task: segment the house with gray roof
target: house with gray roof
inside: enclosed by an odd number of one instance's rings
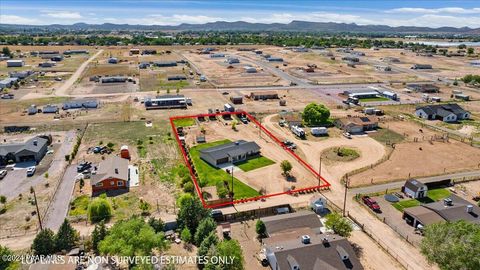
[[[415,179],[410,179],[405,182],[405,183],[403,187],[403,192],[409,196],[409,197],[417,199],[418,198],[423,198],[427,196],[428,187],[423,183]]]
[[[448,104],[430,105],[419,107],[418,106],[415,112],[416,116],[424,119],[431,120],[441,120],[445,122],[453,122],[470,118],[470,113],[457,104],[453,103]]]
[[[9,162],[12,161],[16,163],[21,162],[35,161],[35,162],[39,163],[46,154],[49,142],[46,138],[41,137],[37,136],[26,141],[22,143],[6,144],[0,144],[0,165],[5,165]]]
[[[460,220],[464,220],[471,223],[480,224],[480,207],[463,199],[455,194],[451,194],[450,197],[441,201],[425,204],[418,206],[404,209],[403,218],[409,225],[411,225],[416,228],[420,225],[425,226],[440,222],[452,222]]]
[[[217,166],[226,163],[235,163],[243,161],[250,157],[255,156],[260,154],[260,147],[254,142],[248,142],[243,140],[239,140],[234,142],[223,144],[200,150],[200,157],[209,164],[213,166]]]
[[[351,244],[344,238],[336,234],[322,233],[320,229],[322,224],[319,218],[314,212],[308,211],[301,211],[293,213],[261,218],[266,227],[268,238],[262,239],[262,243],[265,250],[265,254],[271,269],[276,270],[326,269],[363,269],[363,268],[353,249]]]
[[[92,175],[91,181],[92,189],[93,193],[103,192],[104,191],[124,189],[128,189],[129,175],[128,160],[117,156],[113,156],[104,160],[98,165],[98,169],[95,175]]]

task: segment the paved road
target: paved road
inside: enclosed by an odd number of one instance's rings
[[[68,94],[68,91],[74,84],[79,78],[90,62],[91,62],[102,53],[103,53],[103,49],[102,49],[97,52],[97,53],[90,57],[87,61],[83,62],[80,66],[69,79],[66,80],[65,83],[55,90],[55,95],[60,96],[64,96]]]
[[[356,194],[366,194],[384,191],[388,189],[397,189],[402,187],[405,182],[403,181],[392,182],[388,183],[375,185],[371,186],[363,187],[349,189],[349,193],[353,195]],[[476,177],[480,177],[480,170],[475,170],[477,171],[472,171],[455,173],[436,176],[420,178],[415,178],[423,183],[427,183],[439,181],[447,179],[457,179],[465,177],[465,178]]]
[[[75,178],[77,174],[75,165],[71,165],[67,167],[67,168],[59,186],[55,195],[51,202],[50,206],[47,213],[44,218],[44,227],[52,229],[53,231],[57,231],[61,225],[67,215],[70,201],[71,199],[75,184]]]

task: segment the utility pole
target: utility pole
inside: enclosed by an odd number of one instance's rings
[[[233,187],[234,183],[234,178],[233,173],[234,167],[232,164],[231,177],[231,188],[232,200],[233,200],[234,193],[233,189],[234,191]]]
[[[32,188],[31,186],[30,191],[33,195],[34,197],[34,202],[36,207],[37,215],[39,223],[40,230],[43,230],[42,222],[41,220],[40,213],[37,200],[35,191],[33,187]]]
[[[347,194],[348,188],[348,184],[349,180],[348,178],[348,174],[346,175],[345,184],[344,196],[343,211],[343,215],[344,217],[347,215],[345,215]]]

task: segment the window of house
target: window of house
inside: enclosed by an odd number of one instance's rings
[[[95,185],[98,187],[102,187],[103,186],[103,182],[100,182]]]
[[[117,184],[117,186],[123,186],[123,181],[118,181]]]
[[[113,186],[115,185],[115,181],[110,181],[110,185]]]

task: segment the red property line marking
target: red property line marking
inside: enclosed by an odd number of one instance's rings
[[[207,114],[189,115],[170,117],[170,123],[178,145],[188,168],[196,190],[200,198],[202,203],[205,208],[216,208],[241,203],[252,201],[256,201],[270,197],[301,192],[316,189],[328,188],[331,184],[321,176],[318,172],[313,169],[311,165],[307,163],[291,150],[281,141],[262,125],[254,117],[248,113],[243,111],[239,111],[235,112],[227,112]],[[238,115],[243,114],[254,123],[281,147],[290,154],[317,178],[324,182],[324,184],[320,185],[287,191],[248,198],[244,199],[234,200],[229,202],[211,205],[207,204],[204,199],[196,177],[186,152],[181,143],[174,121],[178,119],[183,119],[205,117],[212,117],[228,115]]]

